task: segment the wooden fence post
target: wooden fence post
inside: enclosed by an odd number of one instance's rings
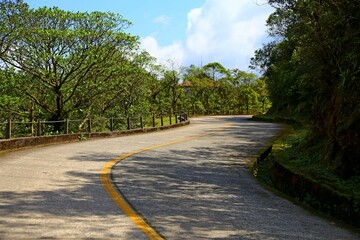
[[[11,137],[12,130],[11,125],[11,119],[8,119],[8,121],[6,127],[6,139],[10,139]]]
[[[153,114],[152,117],[152,124],[154,128],[156,126],[155,119],[155,114]]]
[[[92,129],[92,121],[90,115],[88,118],[88,133],[91,133]]]
[[[128,115],[127,120],[127,129],[130,130],[131,130],[131,125],[130,118]]]
[[[35,137],[35,131],[33,119],[31,123],[30,124],[30,128],[32,138],[34,135]]]
[[[66,119],[64,121],[64,134],[69,134],[69,121],[70,120]]]
[[[143,119],[144,118],[140,117],[140,128],[143,129],[144,128],[143,123]]]
[[[160,117],[161,121],[161,125],[162,127],[164,123],[163,122],[163,117],[162,113]]]
[[[114,119],[112,116],[110,119],[110,131],[114,131]]]
[[[42,134],[42,130],[41,121],[39,118],[37,126],[37,136],[41,136]]]

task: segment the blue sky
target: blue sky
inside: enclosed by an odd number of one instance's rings
[[[118,13],[134,24],[127,31],[134,35],[139,36],[142,47],[167,67],[189,66],[191,63],[197,66],[211,62],[219,62],[227,68],[237,68],[248,72],[249,63],[254,51],[268,41],[265,24],[267,18],[273,9],[261,0],[99,0],[23,0],[33,8],[57,6],[62,9],[72,11],[108,11]]]

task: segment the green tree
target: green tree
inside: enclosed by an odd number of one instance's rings
[[[169,70],[165,72],[164,77],[164,82],[168,87],[167,96],[167,100],[170,104],[169,105],[168,111],[171,112],[179,112],[178,105],[181,95],[180,87],[179,85],[180,81],[180,77],[178,72],[174,70]]]
[[[263,78],[260,78],[256,80],[254,84],[254,90],[257,94],[257,97],[260,104],[260,108],[262,113],[266,113],[266,110],[269,108],[270,104],[266,82]]]
[[[360,131],[358,123],[360,119],[360,101],[358,97],[360,70],[360,36],[359,20],[360,1],[320,0],[313,1],[305,0],[270,0],[269,3],[277,9],[269,18],[268,23],[270,34],[277,37],[280,41],[266,46],[256,52],[253,62],[263,70],[269,87],[269,92],[275,111],[306,116],[312,120],[313,127],[312,132],[312,138],[324,144],[324,153],[321,157],[328,164],[334,167],[338,173],[344,177],[349,177],[360,172]]]
[[[131,24],[117,14],[96,12],[88,13],[74,13],[61,10],[57,8],[42,8],[26,11],[19,21],[25,22],[21,35],[14,39],[14,47],[8,50],[7,54],[2,54],[1,59],[7,64],[32,76],[28,80],[28,84],[37,91],[27,93],[35,103],[48,113],[50,120],[58,120],[68,117],[75,110],[81,108],[88,109],[90,103],[102,93],[107,84],[119,68],[113,68],[115,57],[119,57],[119,51],[124,59],[126,54],[137,45],[137,38],[125,34],[123,30]],[[1,15],[7,14],[5,10]]]
[[[10,0],[4,0],[0,2],[0,56],[5,55],[11,48],[17,39],[22,35],[24,28],[25,21],[22,17],[24,14],[25,16],[29,9],[27,4],[26,4],[21,0],[12,1]]]
[[[249,113],[253,110],[256,111],[261,111],[261,106],[258,105],[258,96],[261,96],[264,103],[264,108],[268,107],[265,103],[267,98],[267,92],[260,88],[260,85],[255,84],[259,77],[252,73],[247,73],[238,69],[226,69],[219,63],[210,63],[201,68],[196,67],[193,65],[186,69],[184,76],[184,83],[187,85],[189,102],[194,113],[197,112],[208,114],[217,114],[240,113],[245,111]]]
[[[21,120],[24,116],[28,117],[28,111],[27,113],[28,108],[26,102],[21,98],[22,94],[21,86],[20,82],[14,79],[21,79],[24,77],[17,73],[13,70],[9,69],[0,70],[0,86],[1,84],[0,93],[0,109],[3,109],[0,113],[0,123],[8,119],[17,120]]]
[[[214,99],[213,94],[214,96],[215,85],[214,80],[210,78],[207,72],[202,68],[198,68],[192,65],[187,71],[184,76],[185,82],[188,82],[189,90],[188,95],[190,98],[191,106],[194,113],[209,114],[215,113],[214,112],[212,101]]]
[[[228,72],[226,68],[219,63],[217,62],[211,62],[213,63],[209,63],[204,66],[203,67],[204,71],[208,76],[211,79],[215,81],[219,80],[220,79],[224,78],[228,76]]]

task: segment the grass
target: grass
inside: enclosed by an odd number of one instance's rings
[[[309,131],[303,128],[296,128],[291,128],[273,143],[271,154],[257,166],[256,177],[262,184],[269,186],[271,190],[290,200],[308,207],[311,211],[315,209],[324,216],[328,216],[349,224],[355,227],[357,232],[360,225],[360,176],[355,176],[349,179],[343,179],[333,172],[333,168],[327,164],[322,159],[324,148],[321,142],[309,142]]]
[[[168,117],[163,117],[163,124],[164,126],[169,125],[170,125],[170,117],[166,116]],[[161,118],[156,118],[155,120],[156,126],[161,126]],[[172,124],[175,124],[176,123],[176,119],[175,116],[172,116],[171,119]],[[179,120],[178,121],[179,123]]]
[[[332,167],[321,161],[322,149],[323,149],[321,143],[314,144],[309,146],[307,139],[308,134],[308,130],[301,128],[293,129],[288,133],[281,137],[276,141],[274,142],[272,152],[269,158],[260,165],[258,170],[257,177],[260,181],[272,187],[273,187],[271,176],[271,165],[272,161],[276,161],[293,172],[306,177],[318,183],[327,185],[328,186],[335,191],[339,192],[355,199],[360,199],[360,176],[356,176],[345,180],[341,178],[332,171]]]
[[[152,117],[148,117],[143,119],[143,126],[144,128],[148,128],[153,126],[153,122]],[[140,122],[137,118],[134,122],[133,118],[131,124],[133,129],[134,128],[140,128]],[[170,124],[170,117],[168,116],[164,116],[163,119],[163,126],[171,125]],[[155,125],[156,127],[161,126],[161,119],[160,117],[156,117],[155,120]],[[171,119],[171,124],[175,124],[176,123],[176,119],[175,116],[172,116]],[[124,123],[124,129],[126,129],[126,123]],[[179,120],[178,121],[179,123]]]

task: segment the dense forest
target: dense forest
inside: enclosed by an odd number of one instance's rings
[[[310,126],[310,133],[307,139],[307,150],[317,156],[316,160],[332,168],[335,173],[346,179],[360,174],[360,77],[360,1],[340,0],[269,0],[269,4],[275,8],[275,12],[268,18],[267,22],[269,34],[276,40],[257,50],[252,62],[252,67],[257,68],[262,72],[268,86],[269,96],[273,105],[268,114],[293,118]]]
[[[9,120],[20,122],[33,122],[39,119],[53,121],[68,119],[81,119],[103,117],[120,117],[132,115],[163,114],[186,112],[193,114],[226,114],[264,112],[270,106],[265,81],[254,74],[235,69],[226,69],[219,63],[209,63],[203,66],[193,66],[178,68],[173,64],[168,67],[159,65],[154,57],[140,48],[139,38],[125,32],[132,24],[120,15],[108,12],[71,12],[55,8],[46,8],[32,9],[21,0],[5,0],[0,2],[0,123]]]

